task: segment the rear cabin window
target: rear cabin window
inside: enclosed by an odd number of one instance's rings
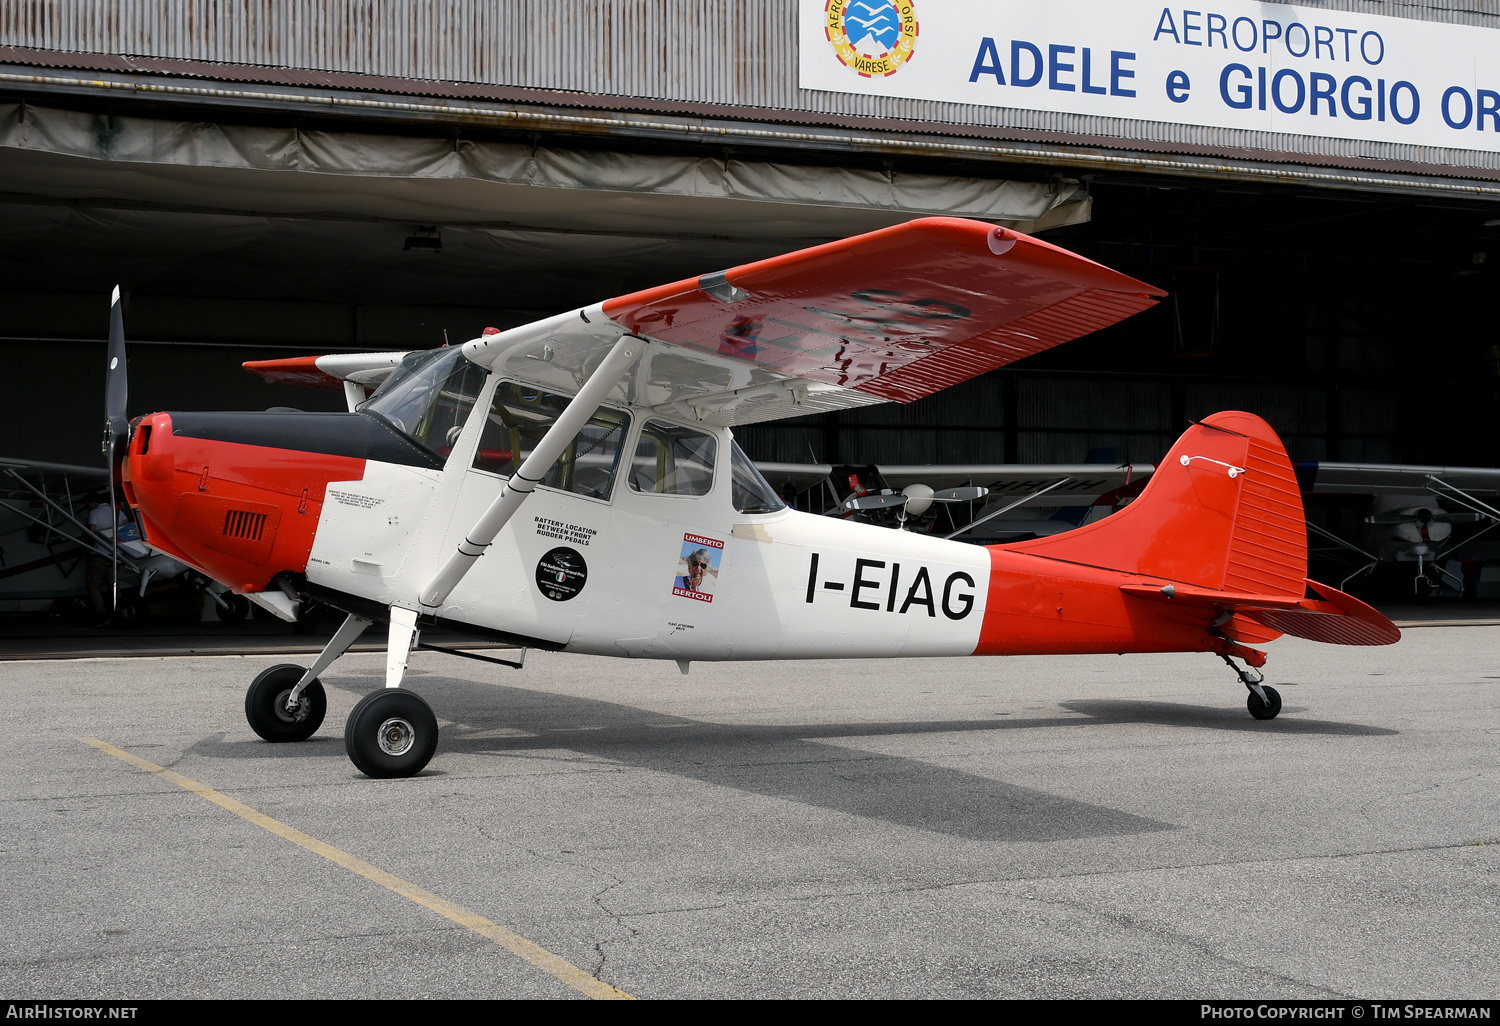
[[[630,467],[629,482],[633,490],[646,493],[697,496],[706,494],[712,489],[717,442],[714,436],[689,428],[654,419],[647,421],[643,427]]]
[[[473,463],[475,469],[505,476],[513,475],[572,399],[534,387],[502,381],[497,387]],[[630,422],[627,414],[602,406],[567,446],[540,483],[546,486],[603,500],[609,497],[620,459],[621,447]]]

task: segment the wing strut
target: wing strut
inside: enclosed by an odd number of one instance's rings
[[[500,495],[480,517],[454,552],[419,596],[421,606],[430,609],[440,606],[540,481],[568,444],[594,414],[603,400],[623,376],[644,348],[643,341],[631,335],[622,335],[578,393],[506,484]]]

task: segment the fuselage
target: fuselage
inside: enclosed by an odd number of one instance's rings
[[[523,644],[603,655],[691,660],[923,656],[1075,651],[1109,652],[1207,649],[1213,645],[1201,612],[1142,604],[1121,593],[1120,583],[1150,579],[996,546],[987,548],[796,511],[742,512],[735,507],[729,429],[682,425],[715,439],[719,457],[693,494],[665,494],[636,486],[628,456],[619,458],[601,495],[541,484],[440,608],[421,611],[447,625],[512,638]],[[353,611],[413,607],[426,581],[506,483],[479,448],[483,417],[472,416],[447,453],[439,457],[370,414],[157,414],[143,419],[131,442],[127,474],[129,494],[153,543],[241,593],[296,591]],[[623,454],[634,453],[648,418],[661,427],[660,415],[624,408]]]

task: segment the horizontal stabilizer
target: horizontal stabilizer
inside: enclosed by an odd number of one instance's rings
[[[1123,592],[1136,597],[1214,612],[1227,620],[1230,615],[1239,614],[1275,631],[1323,643],[1349,645],[1390,645],[1400,639],[1400,631],[1389,619],[1365,603],[1332,587],[1308,580],[1306,584],[1322,598],[1316,599],[1221,591],[1184,585],[1129,584],[1120,586]]]
[[[342,390],[344,381],[372,389],[379,386],[407,353],[403,352],[368,353],[306,356],[243,362],[244,369],[273,382],[305,387]]]

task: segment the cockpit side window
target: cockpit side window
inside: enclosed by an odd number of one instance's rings
[[[440,457],[447,459],[486,380],[487,371],[466,358],[460,348],[442,348],[409,354],[369,400],[359,407],[360,411],[377,415]]]
[[[649,493],[694,496],[707,494],[712,488],[717,445],[716,437],[699,431],[660,420],[647,420],[642,429],[629,472],[629,482],[632,490]]]
[[[475,469],[507,476],[512,476],[571,401],[570,397],[549,393],[543,389],[504,381],[498,384],[473,464]],[[546,473],[542,485],[600,499],[608,499],[620,459],[621,447],[629,425],[628,414],[601,406]]]

